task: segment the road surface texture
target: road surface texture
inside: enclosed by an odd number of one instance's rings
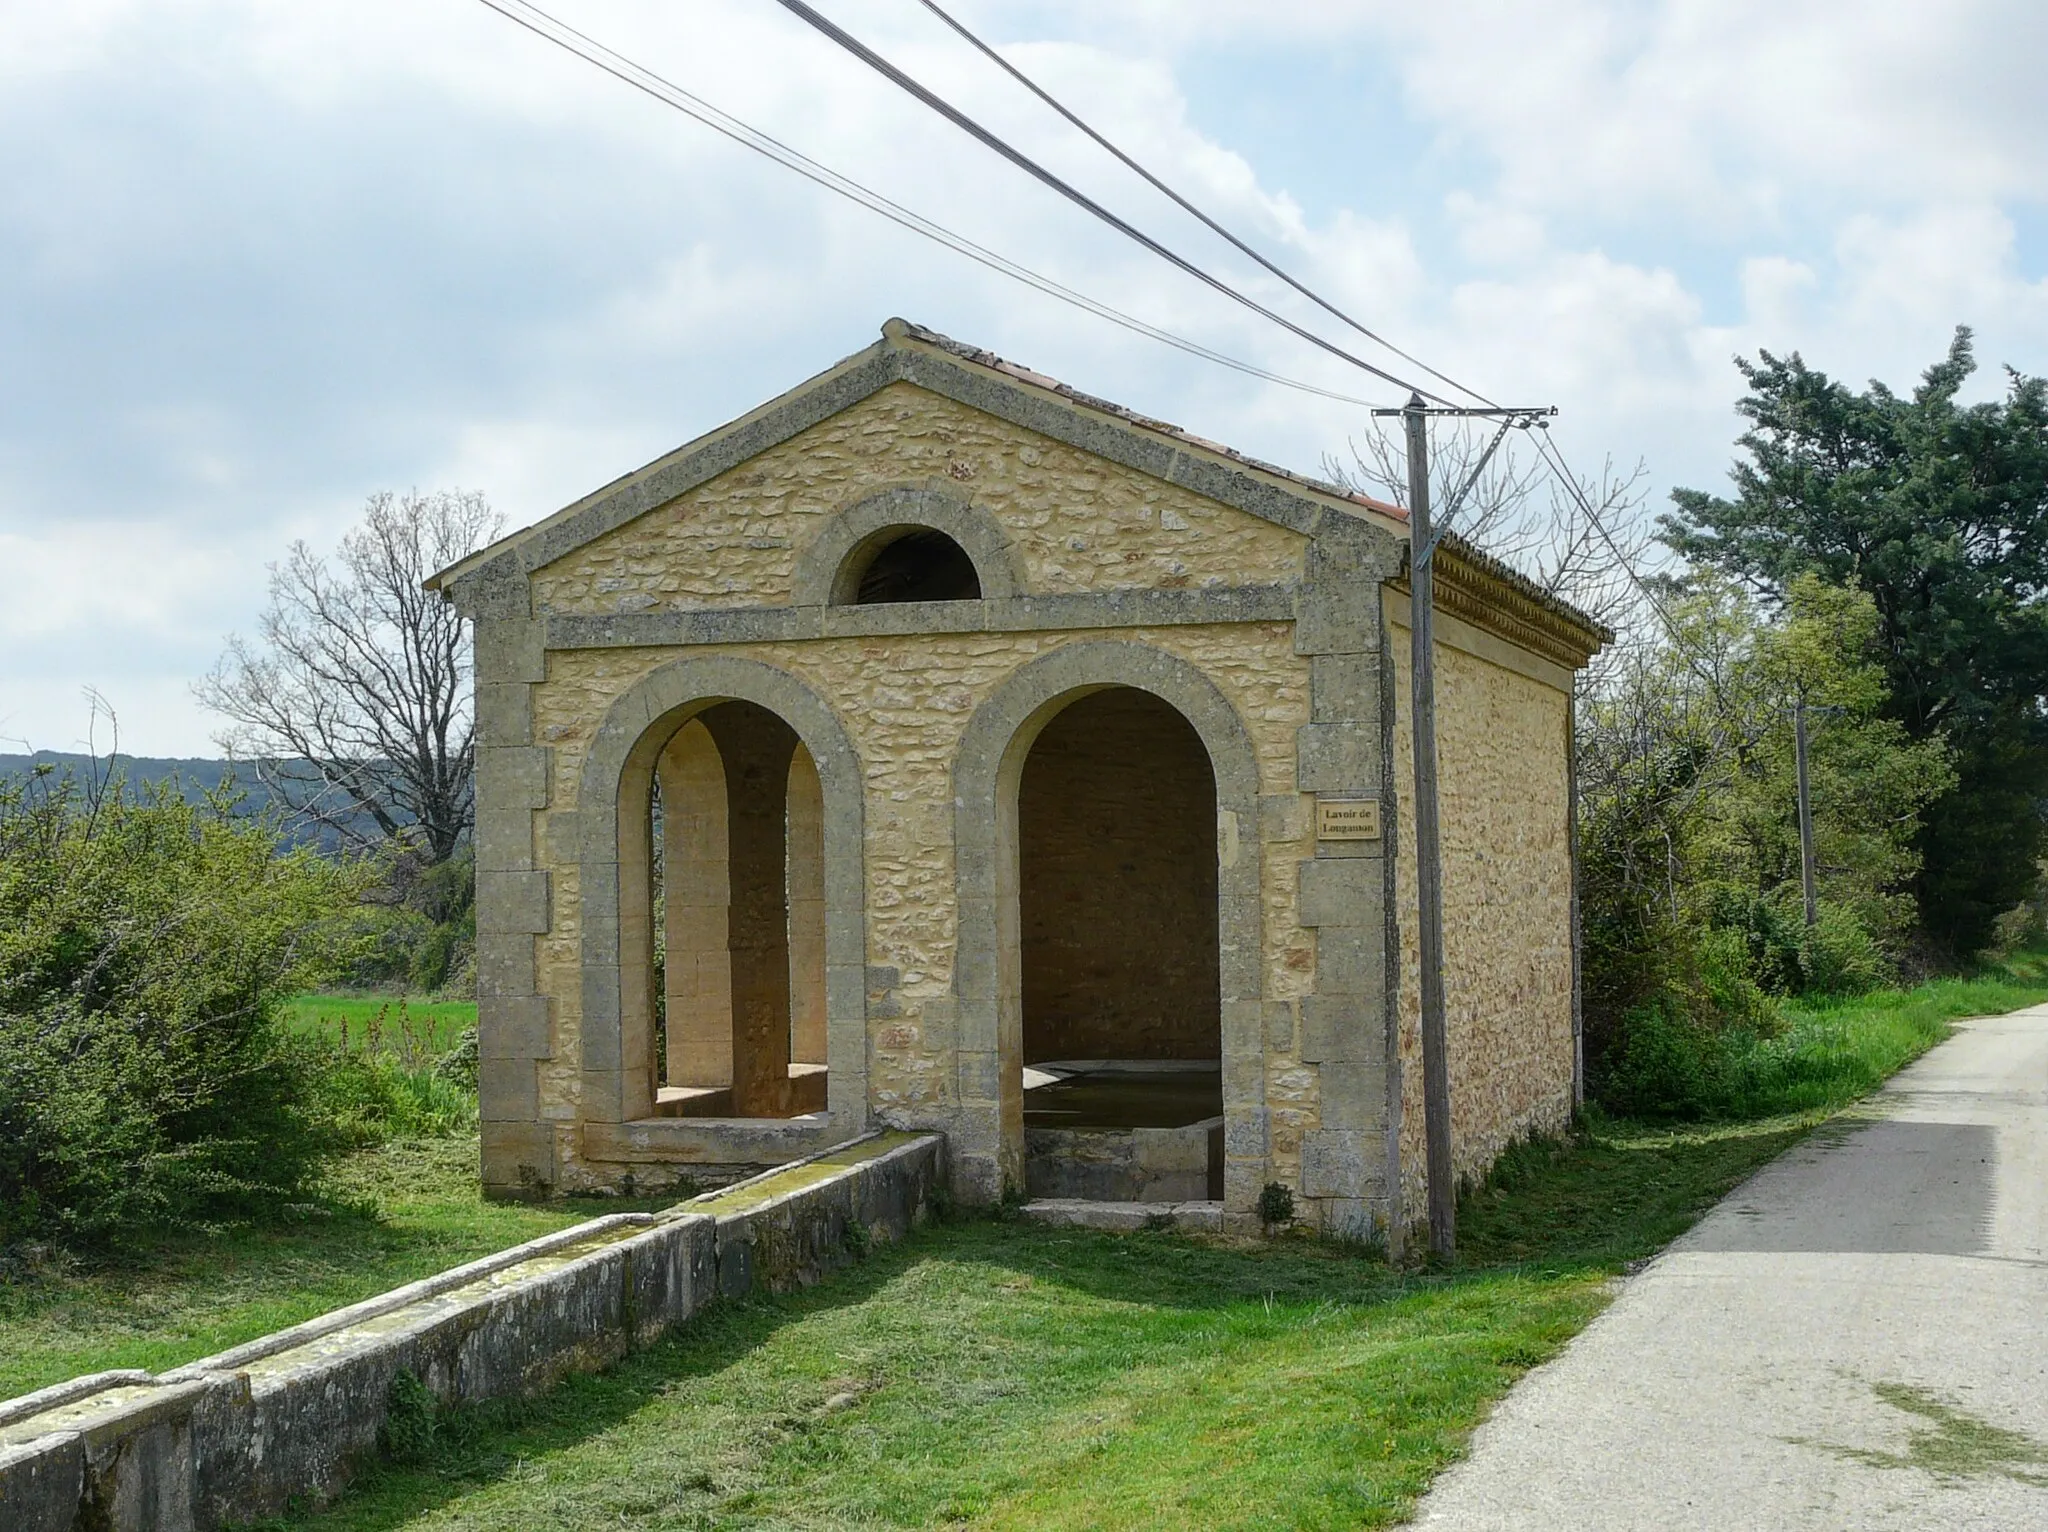
[[[1469,1461],[1446,1474],[1423,1502],[1415,1524],[1432,1532],[1654,1532],[1884,1529],[2048,1532],[2048,1006],[1971,1023],[1893,1081],[1854,1121],[1829,1126],[1753,1178],[1625,1286],[1616,1302],[1555,1361],[1529,1374],[1475,1436]]]

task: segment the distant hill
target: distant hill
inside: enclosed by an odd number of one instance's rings
[[[146,758],[123,754],[112,758],[113,773],[133,783],[153,783],[175,779],[188,799],[196,800],[219,786],[232,772],[254,797],[261,793],[250,766],[212,758]],[[0,777],[25,775],[47,765],[59,772],[68,770],[83,780],[90,772],[107,770],[108,761],[81,753],[39,750],[31,754],[0,754]]]
[[[187,799],[202,799],[231,774],[255,797],[262,794],[254,767],[225,760],[210,760],[204,756],[114,756],[112,772],[130,782],[164,782],[175,779]],[[0,756],[0,776],[25,776],[42,765],[83,778],[90,772],[105,772],[108,761],[68,750],[37,750],[33,756]]]
[[[151,758],[122,754],[112,758],[113,775],[135,785],[173,781],[187,802],[199,802],[230,778],[243,795],[236,814],[254,816],[271,805],[271,796],[257,779],[253,765],[214,758]],[[39,750],[31,754],[0,754],[0,779],[26,775],[46,765],[61,773],[67,770],[82,781],[92,772],[106,772],[109,762],[82,753]],[[337,841],[333,832],[310,828],[286,834],[288,842],[310,841],[332,850]]]

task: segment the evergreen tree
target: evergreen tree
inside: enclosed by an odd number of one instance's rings
[[[2048,652],[2048,380],[2011,373],[2004,399],[1965,406],[1955,396],[1975,367],[1969,330],[1959,329],[1947,355],[1906,398],[1875,382],[1859,394],[1806,365],[1798,355],[1737,361],[1751,391],[1739,407],[1749,421],[1728,499],[1689,489],[1673,493],[1679,511],[1661,522],[1665,541],[1690,561],[1726,571],[1778,601],[1805,571],[1869,593],[1878,614],[1878,645],[1888,678],[1888,710],[1914,739],[1947,738],[1957,776],[1956,785],[1928,808],[1920,837],[1921,869],[1914,889],[1925,929],[1960,955],[1984,946],[1998,916],[2032,888],[2044,842],[2042,799],[2048,796],[2048,722],[2042,707]]]

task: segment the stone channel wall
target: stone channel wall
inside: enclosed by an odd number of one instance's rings
[[[294,1499],[326,1499],[376,1448],[394,1378],[410,1370],[448,1407],[538,1392],[569,1372],[602,1366],[684,1322],[714,1298],[807,1284],[846,1261],[868,1240],[899,1238],[918,1220],[941,1171],[942,1140],[932,1135],[882,1134],[655,1214],[612,1215],[559,1232],[161,1375],[135,1371],[99,1373],[0,1404],[0,1527],[7,1532],[71,1532],[75,1527],[195,1532],[275,1515]]]

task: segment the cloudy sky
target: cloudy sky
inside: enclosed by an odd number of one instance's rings
[[[85,687],[105,693],[134,754],[209,753],[213,725],[188,688],[260,607],[265,569],[297,537],[330,547],[374,490],[458,486],[484,491],[514,525],[529,521],[862,347],[897,313],[1261,455],[1308,470],[1364,427],[1359,413],[1201,363],[1033,294],[849,207],[461,0],[0,0],[0,738],[70,749],[86,730]],[[1735,430],[1733,353],[1796,349],[1835,374],[1908,386],[1961,322],[1978,329],[1984,393],[2002,364],[2048,372],[2048,9],[2034,0],[1556,0],[1543,4],[1333,0],[958,0],[958,13],[1127,148],[1405,348],[1502,399],[1560,404],[1559,443],[1581,465],[1645,459],[1654,489],[1722,483]],[[1016,259],[1202,343],[1350,393],[1368,382],[1100,232],[763,0],[553,0],[555,12],[741,117]],[[1225,250],[1083,144],[908,0],[818,0],[838,20],[1147,227],[1266,293]]]

